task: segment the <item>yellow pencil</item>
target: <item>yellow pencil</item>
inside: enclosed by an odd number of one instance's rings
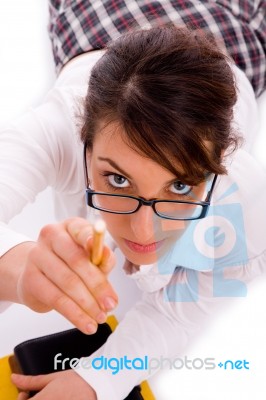
[[[106,223],[102,220],[97,220],[94,225],[93,230],[93,244],[91,260],[93,264],[98,266],[101,263],[102,259],[104,243],[104,236],[106,228]]]

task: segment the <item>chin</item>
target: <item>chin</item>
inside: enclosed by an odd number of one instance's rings
[[[132,263],[136,265],[149,265],[157,262],[158,261],[158,257],[157,255],[151,256],[152,255],[146,256],[135,255],[129,254],[124,254],[127,259]]]

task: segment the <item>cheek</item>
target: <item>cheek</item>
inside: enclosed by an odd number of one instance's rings
[[[104,212],[100,212],[102,219],[105,221],[106,225],[108,231],[115,240],[119,237],[123,236],[127,236],[127,231],[128,233],[130,229],[129,218],[123,215],[108,213]]]
[[[165,232],[165,236],[167,237],[167,245],[165,249],[167,251],[179,240],[186,231],[190,222],[188,221],[180,221],[162,220],[161,227],[162,231]]]
[[[116,239],[120,237],[127,238],[132,237],[132,229],[129,216],[122,215],[103,212],[99,211],[102,218],[105,222],[108,230],[112,237]],[[184,232],[187,228],[189,221],[177,221],[162,219],[155,220],[157,223],[155,236],[158,236],[159,240],[163,237],[167,238],[172,243],[180,238]],[[166,235],[162,235],[163,232]]]
[[[185,226],[185,221],[179,221],[163,219],[161,221],[161,225],[162,231],[177,231],[184,230],[186,225]]]

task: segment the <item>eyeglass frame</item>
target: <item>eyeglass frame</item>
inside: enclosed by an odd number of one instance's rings
[[[84,143],[83,154],[83,162],[85,183],[86,187],[85,191],[86,197],[86,204],[91,207],[100,211],[115,214],[122,215],[126,215],[133,214],[139,210],[143,206],[151,206],[155,214],[159,217],[163,219],[174,220],[178,221],[179,220],[185,221],[196,220],[206,217],[210,204],[211,199],[218,176],[219,175],[215,174],[210,188],[204,201],[196,201],[174,200],[165,200],[161,199],[157,200],[147,200],[142,198],[129,195],[122,195],[96,191],[90,188],[89,185],[88,173],[87,164],[86,153],[88,144]],[[202,211],[198,217],[182,218],[173,218],[161,215],[156,211],[155,204],[160,202],[169,203],[186,204],[197,205],[202,206]],[[98,195],[96,194],[103,195],[114,197],[120,197],[132,199],[137,200],[139,203],[137,207],[134,211],[122,212],[112,211],[97,207],[93,204],[92,199],[93,195]]]

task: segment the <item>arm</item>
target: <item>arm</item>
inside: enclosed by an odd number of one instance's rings
[[[15,284],[26,260],[30,249],[33,245],[33,240],[11,229],[7,224],[11,218],[18,214],[26,204],[33,202],[37,194],[43,190],[49,185],[55,185],[58,174],[57,166],[55,161],[60,159],[59,147],[56,142],[60,137],[59,133],[63,127],[60,121],[59,106],[51,94],[48,102],[34,111],[28,113],[11,124],[1,127],[0,134],[0,246],[0,271],[1,277],[0,296],[1,300],[19,301],[15,292]],[[49,116],[59,113],[52,130]]]
[[[0,284],[0,292],[1,300],[12,302],[19,303],[21,302],[18,295],[17,288],[17,284],[20,276],[23,271],[24,265],[23,260],[27,259],[30,251],[35,244],[32,242],[23,242],[18,245],[3,255],[0,259],[0,273],[1,277]]]
[[[58,194],[62,195],[64,201],[67,196],[71,207],[67,211],[74,215],[80,215],[82,206],[86,210],[83,192],[84,181],[82,165],[82,148],[78,138],[72,109],[76,99],[71,90],[55,88],[50,94],[45,104],[16,121],[13,125],[3,128],[0,134],[0,163],[0,217],[3,222],[0,228],[1,245],[0,272],[1,277],[0,292],[0,299],[22,303],[39,312],[56,309],[84,332],[89,333],[96,329],[98,322],[104,322],[106,315],[105,310],[115,307],[109,303],[106,307],[107,297],[114,298],[113,304],[117,303],[117,296],[107,280],[107,274],[114,264],[113,254],[106,248],[106,255],[101,269],[96,269],[89,261],[90,244],[87,239],[91,234],[91,224],[81,219],[68,220],[58,224],[45,226],[36,241],[24,237],[11,230],[5,224],[41,191],[49,185],[53,187]],[[76,233],[80,231],[84,233],[80,236]],[[98,287],[97,294],[94,287]]]
[[[93,387],[97,394],[97,400],[106,399],[108,393],[108,399],[122,400],[129,393],[133,386],[148,378],[160,369],[160,364],[167,367],[171,359],[184,356],[186,349],[198,335],[203,334],[209,323],[214,321],[215,317],[232,305],[234,294],[230,297],[214,297],[213,292],[213,283],[214,277],[212,272],[198,272],[182,268],[178,268],[168,286],[158,292],[146,294],[141,302],[128,313],[104,346],[85,361],[75,371],[81,376]],[[253,279],[265,272],[266,251],[261,256],[247,265],[228,270],[223,284],[223,289],[230,288],[231,279],[238,280],[247,284]],[[142,359],[147,355],[150,362],[148,369],[118,369],[115,375],[115,362],[112,363],[111,368],[98,370],[91,368],[86,368],[97,356],[99,360],[101,355],[107,359],[115,358],[119,359],[126,356],[131,360],[138,357]],[[180,284],[184,287],[184,293],[191,301],[183,302],[179,301],[170,302],[165,299],[172,295],[169,291],[177,289]],[[189,283],[197,278],[199,283],[199,292],[195,293],[195,288]],[[197,301],[192,301],[196,294],[200,296]],[[244,297],[243,302],[248,300]]]
[[[48,145],[51,132],[50,127],[44,117],[49,110],[49,114],[56,112],[56,104],[51,100],[37,109],[26,114],[21,118],[17,119],[13,124],[8,124],[1,126],[0,135],[0,251],[0,272],[1,276],[0,285],[0,300],[19,301],[16,291],[16,282],[21,272],[29,251],[33,247],[32,239],[11,229],[7,224],[11,218],[18,214],[27,203],[34,201],[37,194],[48,186],[53,184],[54,178],[56,175],[53,157],[56,156]]]

